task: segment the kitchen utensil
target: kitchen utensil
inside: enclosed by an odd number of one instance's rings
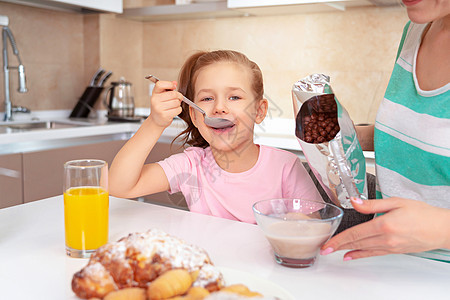
[[[88,87],[87,87],[74,108],[69,117],[72,118],[87,118],[91,112],[96,113],[94,106],[103,90],[103,85],[106,80],[112,75],[112,72],[108,72],[104,74],[106,72],[103,68],[99,68],[96,72],[91,79]]]
[[[131,83],[125,81],[125,80],[122,76],[118,82],[112,82],[110,87],[108,87],[104,95],[104,103],[108,110],[108,117],[118,117],[129,118],[134,116],[134,107],[135,109],[133,93],[132,95]],[[109,94],[109,100],[107,99]]]
[[[98,99],[98,98],[103,90],[103,87],[88,86],[85,90],[82,96],[81,96],[69,117],[72,118],[87,118],[92,110],[95,114],[95,109],[93,108]]]
[[[104,69],[100,68],[99,68],[92,78],[90,82],[90,86],[96,86],[97,83],[101,76],[105,71]]]
[[[192,101],[187,98],[183,95],[183,102],[184,102],[198,111],[203,114],[205,124],[213,128],[217,128],[217,129],[229,127],[234,125],[234,123],[233,122],[229,120],[224,118],[210,117],[207,116],[205,111],[202,109]],[[153,75],[149,75],[144,78],[148,79],[153,82],[155,83],[160,80],[159,79]]]
[[[105,82],[106,82],[106,81],[112,74],[112,72],[110,71],[108,72],[100,79],[99,80],[97,84],[98,87],[103,87]]]
[[[71,257],[86,258],[90,256],[95,250],[108,242],[108,208],[109,204],[108,183],[108,166],[106,162],[102,160],[81,159],[67,162],[64,165],[64,204],[65,226],[65,236],[66,254]]]

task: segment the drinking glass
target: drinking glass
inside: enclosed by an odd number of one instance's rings
[[[101,160],[87,159],[69,161],[64,164],[64,204],[65,226],[65,237],[66,253],[68,256],[80,258],[87,258],[98,248],[107,243],[108,239],[109,202],[108,185],[108,166],[106,162]]]
[[[313,201],[302,199],[273,199],[256,202],[253,206],[253,210],[257,224],[262,230],[273,249],[276,262],[284,266],[299,268],[311,267],[315,262],[318,253],[321,246],[333,235],[341,221],[343,214],[343,210],[336,206],[328,203]]]

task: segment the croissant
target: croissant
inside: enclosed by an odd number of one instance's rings
[[[146,293],[145,289],[139,288],[126,288],[124,289],[123,289],[111,292],[105,296],[103,300],[146,300]]]
[[[187,292],[193,283],[193,279],[188,271],[183,269],[174,269],[166,272],[160,276],[155,280],[151,283],[147,290],[147,295],[150,300],[158,300],[165,299],[181,295]]]
[[[190,298],[202,299],[210,294],[210,292],[206,289],[202,287],[191,287],[188,291],[186,295],[192,297]]]
[[[206,288],[210,292],[218,290],[224,286],[223,276],[218,269],[214,266],[205,250],[197,246],[188,244],[182,240],[157,229],[152,229],[143,233],[133,233],[115,242],[106,244],[98,249],[91,257],[87,265],[73,276],[72,283],[72,289],[77,296],[84,299],[105,297],[110,292],[132,287],[146,288],[161,275],[172,269],[184,269],[191,274],[195,274],[192,285]]]

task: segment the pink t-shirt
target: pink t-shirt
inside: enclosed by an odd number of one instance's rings
[[[323,201],[309,175],[296,155],[290,152],[261,145],[257,163],[247,171],[239,173],[230,173],[225,171],[218,166],[209,147],[205,149],[197,147],[191,147],[182,152],[157,163],[163,168],[170,184],[170,189],[169,193],[182,192],[185,198],[190,211],[251,223],[255,223],[252,206],[256,201],[283,197],[290,198],[300,198]]]

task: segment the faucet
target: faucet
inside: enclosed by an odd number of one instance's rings
[[[9,69],[17,69],[19,78],[19,85],[18,92],[23,93],[27,92],[26,84],[25,69],[21,61],[15,40],[11,31],[8,25],[9,21],[7,16],[0,16],[0,25],[3,25],[2,33],[3,47],[3,64],[4,82],[5,104],[4,103],[5,110],[4,117],[4,121],[13,121],[13,113],[18,112],[24,112],[29,114],[30,110],[24,107],[17,106],[13,106],[11,102],[10,96]],[[13,52],[17,57],[19,65],[16,67],[9,66],[8,60],[7,41],[9,39]]]

